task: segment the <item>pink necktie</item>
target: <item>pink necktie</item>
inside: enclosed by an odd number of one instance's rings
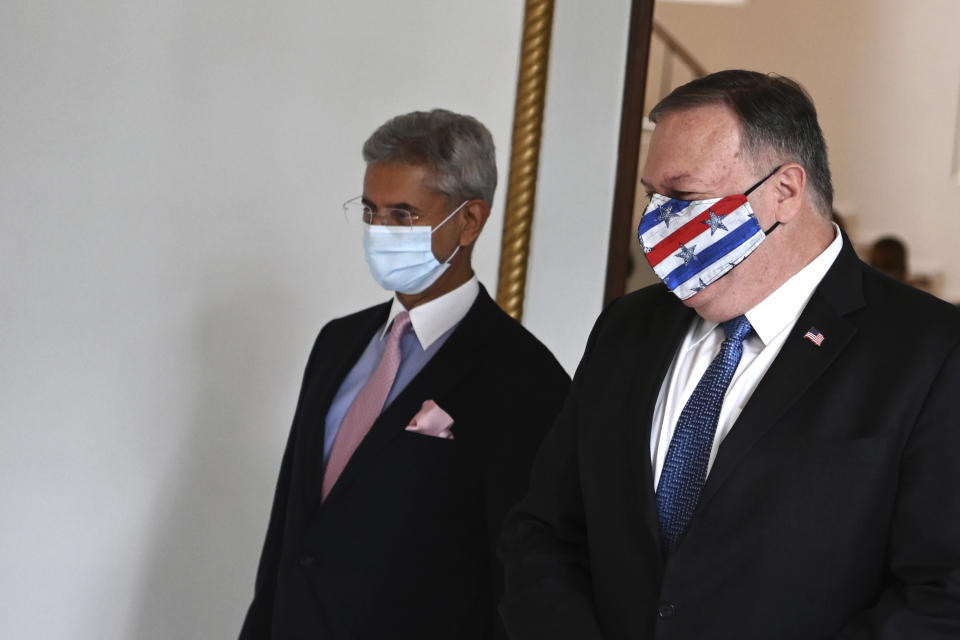
[[[395,317],[385,350],[377,366],[350,406],[342,421],[329,456],[322,484],[322,500],[325,500],[350,458],[380,414],[395,379],[401,360],[400,340],[410,327],[409,312],[403,311]]]

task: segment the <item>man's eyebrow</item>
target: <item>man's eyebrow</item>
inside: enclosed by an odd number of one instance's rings
[[[689,172],[685,172],[669,176],[663,179],[662,183],[666,186],[673,186],[679,183],[692,179],[693,177]],[[642,177],[641,176],[640,181],[645,187],[654,188],[651,184]]]
[[[418,213],[419,209],[415,206],[411,204],[404,202],[398,202],[396,203],[388,203],[384,208],[397,209],[402,209],[414,214]]]
[[[640,182],[648,191],[660,193],[672,197],[683,199],[693,194],[708,193],[704,189],[704,185],[691,174],[686,172],[667,177],[663,180],[662,191],[641,177]]]
[[[401,209],[409,211],[411,213],[418,213],[419,209],[414,205],[404,202],[398,202],[396,203],[389,203],[383,206],[387,209]],[[377,206],[368,198],[365,196],[361,196],[361,201],[372,209],[376,210]]]

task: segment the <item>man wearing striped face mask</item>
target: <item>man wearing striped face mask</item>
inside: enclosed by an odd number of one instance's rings
[[[960,315],[953,307],[878,273],[860,261],[846,236],[831,222],[833,190],[823,137],[811,99],[793,80],[749,71],[723,71],[682,85],[653,108],[654,131],[641,180],[651,198],[637,232],[646,257],[664,283],[616,299],[600,316],[591,335],[564,408],[541,448],[526,497],[509,517],[500,544],[508,575],[502,611],[508,632],[516,639],[661,638],[665,639],[960,638],[960,465],[960,421],[953,398],[960,386]]]

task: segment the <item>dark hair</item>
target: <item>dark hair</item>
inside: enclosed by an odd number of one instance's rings
[[[378,128],[363,145],[363,158],[368,163],[385,163],[390,162],[427,165],[434,173],[434,188],[452,200],[461,201],[478,197],[491,205],[497,182],[494,143],[489,130],[475,118],[441,109],[435,109],[428,112],[418,111],[394,117]]]
[[[731,108],[741,124],[742,148],[757,162],[765,152],[770,151],[779,156],[773,160],[779,163],[790,161],[799,163],[807,172],[809,185],[820,213],[829,217],[832,209],[833,189],[825,142],[813,102],[802,86],[793,80],[782,76],[743,70],[725,70],[699,78],[677,88],[657,104],[650,113],[650,119],[655,122],[665,114],[712,104],[723,104]],[[758,171],[767,171],[765,167],[758,167]]]

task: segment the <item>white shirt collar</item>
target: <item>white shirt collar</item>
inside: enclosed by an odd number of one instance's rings
[[[421,346],[425,350],[451,328],[461,321],[475,301],[479,293],[479,283],[475,275],[465,283],[443,295],[413,308],[409,313],[413,330]],[[380,337],[383,339],[394,318],[401,312],[406,310],[398,298],[394,296],[388,318]]]
[[[836,259],[842,249],[842,237],[838,226],[834,224],[835,238],[827,248],[812,261],[745,314],[759,339],[767,346],[782,331],[796,322],[816,288]],[[719,324],[700,319],[694,333],[693,345],[697,343],[712,331]]]

